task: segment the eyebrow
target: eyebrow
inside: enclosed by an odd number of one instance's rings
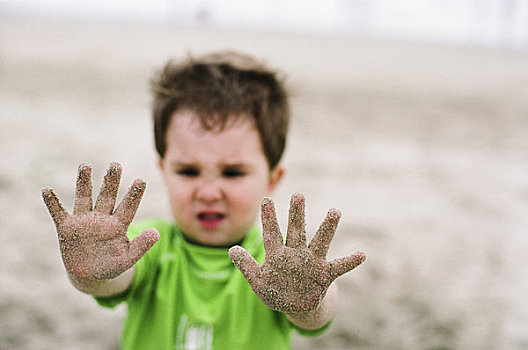
[[[192,167],[196,167],[198,166],[194,163],[192,162],[188,162],[172,161],[174,162],[170,162],[169,164],[171,168],[179,168]]]
[[[174,168],[181,167],[198,167],[198,164],[194,162],[190,161],[189,162],[185,161],[174,161],[169,163],[170,166]],[[231,168],[235,168],[250,169],[252,166],[249,164],[240,162],[237,162],[233,163],[222,163],[221,165],[222,167]]]
[[[251,166],[245,163],[233,163],[231,164],[222,164],[223,167],[230,168],[251,168]]]

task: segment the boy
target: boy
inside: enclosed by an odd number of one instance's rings
[[[282,178],[284,171],[280,161],[285,146],[289,115],[286,91],[274,73],[251,57],[231,52],[221,52],[178,64],[169,62],[152,83],[155,143],[159,156],[159,167],[167,186],[174,223],[157,219],[136,225],[127,232],[145,189],[145,182],[139,179],[134,182],[118,207],[114,210],[122,168],[117,162],[110,164],[97,200],[92,209],[91,167],[82,163],[79,168],[73,214],[69,216],[51,189],[43,189],[43,197],[57,228],[62,257],[71,282],[77,289],[94,296],[101,305],[112,307],[125,300],[129,309],[121,341],[124,349],[286,349],[290,347],[290,334],[292,327],[305,334],[313,334],[328,325],[336,309],[337,295],[333,280],[363,262],[366,256],[359,252],[349,257],[326,262],[326,253],[340,217],[338,210],[330,210],[312,241],[307,246],[304,228],[304,198],[299,194],[292,195],[287,235],[285,245],[277,223],[273,202],[268,197]],[[263,243],[254,224],[261,201],[262,233]]]

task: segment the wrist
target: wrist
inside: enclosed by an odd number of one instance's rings
[[[134,268],[130,268],[118,276],[112,279],[102,279],[104,280],[94,279],[82,278],[68,272],[68,277],[73,286],[81,292],[95,296],[105,297],[117,294],[125,291],[132,283],[134,276]]]
[[[304,329],[311,330],[319,329],[329,322],[333,317],[337,308],[337,301],[338,297],[337,292],[337,287],[335,284],[331,284],[328,289],[318,308],[312,311],[296,313],[285,313],[286,317],[294,324],[299,327]]]

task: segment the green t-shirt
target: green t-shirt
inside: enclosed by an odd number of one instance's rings
[[[154,227],[160,232],[160,239],[135,266],[135,276],[131,286],[125,293],[107,298],[95,298],[102,306],[113,307],[125,300],[128,308],[122,336],[122,349],[191,349],[195,350],[226,349],[290,349],[290,337],[291,329],[296,327],[288,321],[283,313],[271,310],[255,295],[241,273],[235,268],[230,259],[226,248],[217,248],[195,245],[185,240],[178,227],[165,221],[155,220],[135,225],[128,231],[131,239],[147,228]],[[260,233],[254,228],[243,240],[242,245],[261,264],[264,259],[264,251]],[[319,333],[329,325],[317,331],[297,330],[304,335],[314,335]]]

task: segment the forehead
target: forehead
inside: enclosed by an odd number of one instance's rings
[[[173,113],[169,121],[168,129],[172,126],[187,128],[197,129],[198,131],[205,132],[220,133],[229,128],[243,125],[248,128],[254,127],[256,130],[255,120],[252,116],[243,113],[239,114],[231,114],[223,116],[224,115],[207,114],[201,115],[191,109],[187,109],[180,109]]]
[[[167,147],[166,158],[177,158],[178,160],[193,161],[208,161],[241,162],[250,160],[250,158],[264,158],[264,156],[259,135],[252,119],[241,116],[234,118],[222,128],[218,127],[211,130],[204,128],[199,118],[194,112],[185,110],[176,112],[172,117],[167,130]]]

